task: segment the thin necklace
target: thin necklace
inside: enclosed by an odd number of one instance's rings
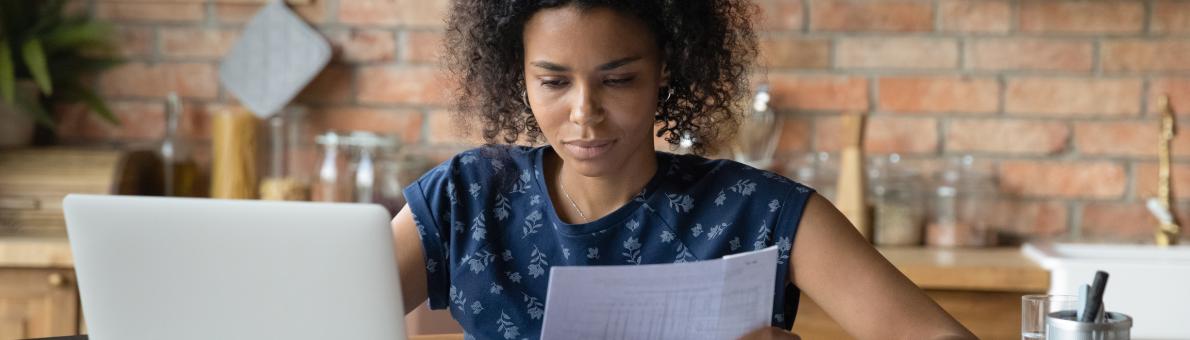
[[[572,206],[579,214],[583,218],[585,222],[590,222],[581,209],[578,208],[575,202],[570,196],[562,183],[563,182],[559,179],[558,183],[564,195],[568,200]]]

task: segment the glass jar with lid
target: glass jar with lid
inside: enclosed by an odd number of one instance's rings
[[[900,155],[895,153],[885,156],[877,156],[870,159],[868,163],[869,202],[872,212],[874,237],[873,242],[878,245],[897,246],[914,246],[922,244],[922,237],[926,216],[926,205],[923,203],[925,196],[921,189],[922,181],[917,172],[907,165]]]
[[[969,247],[992,246],[996,244],[996,236],[991,223],[992,211],[999,195],[996,179],[990,172],[978,168],[973,156],[967,155],[948,160],[947,166],[936,175],[930,206],[930,219],[926,229],[926,243],[931,246],[954,247]]]

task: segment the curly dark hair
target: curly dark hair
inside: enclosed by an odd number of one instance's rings
[[[511,144],[525,137],[534,142],[540,141],[542,133],[530,110],[521,98],[524,89],[523,48],[522,36],[525,23],[537,10],[574,4],[582,8],[605,7],[640,18],[653,32],[669,73],[668,88],[660,91],[656,125],[660,127],[657,134],[675,147],[686,133],[693,141],[692,151],[697,154],[713,153],[720,142],[733,136],[740,121],[742,99],[748,94],[750,69],[757,54],[756,39],[750,20],[757,10],[749,0],[455,0],[448,18],[443,61],[457,85],[455,109],[461,127],[468,132],[479,116],[483,124],[483,139],[492,144],[499,139]]]

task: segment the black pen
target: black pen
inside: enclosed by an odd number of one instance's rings
[[[1105,287],[1108,277],[1108,273],[1101,271],[1097,271],[1091,288],[1091,291],[1086,301],[1080,322],[1092,322],[1095,320],[1099,310],[1103,304],[1103,298]]]

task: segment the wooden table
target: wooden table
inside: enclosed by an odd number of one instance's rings
[[[464,339],[463,334],[443,334],[441,335],[426,335],[410,336],[408,340],[460,340]],[[70,336],[46,338],[28,339],[29,340],[88,340],[88,335],[77,335],[75,336]]]
[[[902,248],[880,247],[879,251],[895,266],[944,308],[983,339],[1019,339],[1020,295],[1045,292],[1049,285],[1048,272],[1021,255],[1018,248],[994,248],[988,249],[968,248],[946,249],[912,247]],[[72,275],[73,260],[64,234],[48,235],[0,235],[0,270],[58,270]],[[809,339],[845,339],[850,338],[813,301],[803,295],[794,331]],[[415,336],[411,339],[432,340],[463,339],[461,334]],[[74,308],[65,313],[79,313]],[[72,332],[56,332],[51,334],[68,334]],[[85,328],[75,327],[85,333]]]

